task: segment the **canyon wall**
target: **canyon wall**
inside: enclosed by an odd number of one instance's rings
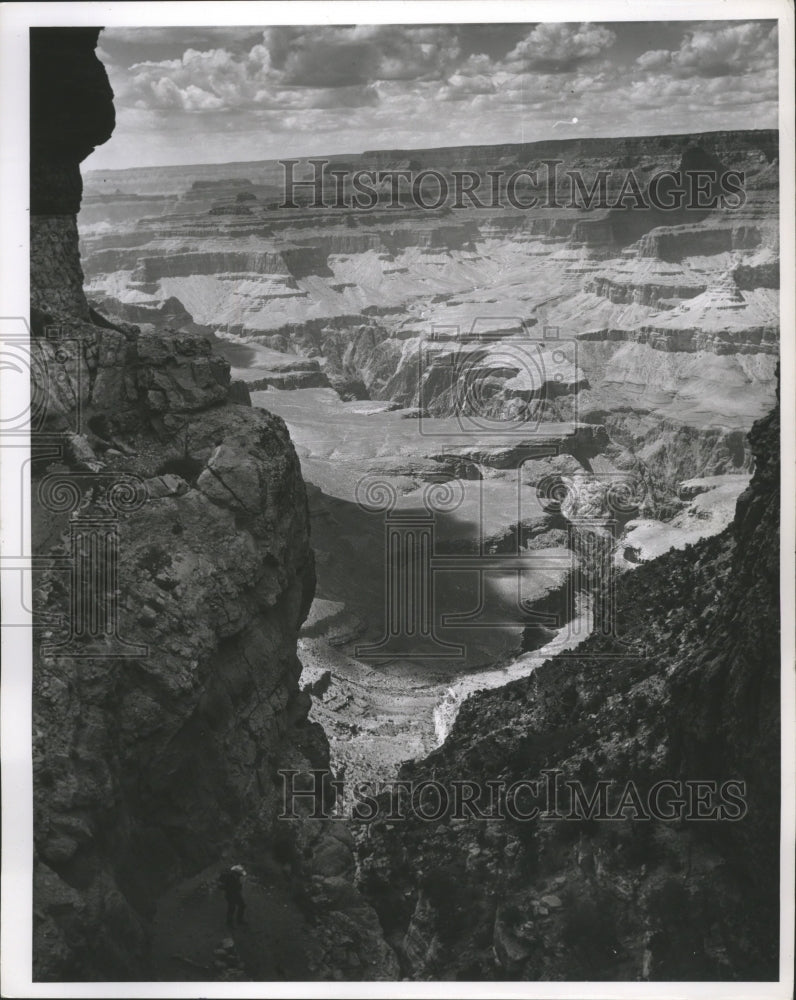
[[[83,290],[75,215],[80,204],[80,161],[113,130],[113,103],[107,76],[94,51],[99,29],[37,29],[32,32],[31,253],[32,391],[39,420],[33,436],[32,511],[34,553],[43,560],[34,580],[33,760],[34,802],[34,980],[154,979],[151,957],[155,904],[172,886],[220,861],[268,859],[279,805],[279,766],[328,768],[328,745],[320,727],[307,721],[310,695],[300,692],[296,637],[312,600],[315,585],[306,496],[297,456],[282,419],[248,405],[248,394],[230,385],[229,364],[213,353],[208,337],[187,331],[142,332],[134,325],[112,323],[88,308]],[[368,938],[357,975],[372,979],[391,969],[392,955],[380,939],[372,910],[337,887],[337,902],[326,907],[347,922],[353,949],[359,932]],[[306,876],[330,874],[329,862],[314,862],[330,845],[317,823],[305,853]],[[350,844],[338,844],[335,876],[354,868]],[[200,973],[199,978],[224,978],[224,969]]]
[[[774,969],[776,816],[776,417],[757,422],[773,403],[777,355],[776,132],[714,133],[705,150],[683,135],[412,152],[410,162],[512,168],[545,156],[567,156],[567,168],[653,171],[715,162],[747,170],[748,202],[737,211],[688,216],[563,208],[552,213],[280,210],[254,164],[122,172],[90,179],[79,254],[80,161],[113,130],[113,100],[91,31],[42,33],[32,41],[31,304],[34,397],[43,411],[32,480],[34,549],[51,560],[35,576],[34,763],[35,818],[35,974],[41,979],[216,977],[174,955],[179,927],[216,934],[212,887],[219,865],[242,860],[254,874],[248,890],[268,919],[248,937],[243,978],[538,979],[771,978]],[[618,638],[599,634],[524,679],[465,701],[446,743],[428,758],[424,729],[457,668],[429,683],[412,657],[374,670],[355,659],[356,640],[377,641],[384,608],[383,523],[365,514],[354,489],[366,474],[390,478],[407,508],[431,485],[461,479],[463,505],[436,522],[442,552],[546,550],[567,557],[567,569],[531,577],[534,606],[558,613],[570,576],[589,583],[585,534],[569,552],[565,517],[544,501],[572,491],[578,503],[605,499],[605,482],[632,480],[645,488],[628,526],[678,550],[620,577],[616,598]],[[354,839],[342,822],[276,823],[280,768],[329,770],[329,746],[298,675],[297,632],[306,618],[300,647],[324,725],[349,776],[389,774],[406,756],[405,777],[523,779],[552,767],[584,782],[728,777],[746,780],[751,811],[737,824],[455,822],[375,824],[359,846],[360,887],[382,919],[354,888]],[[497,667],[543,640],[512,617],[512,629],[472,644],[473,668]],[[721,531],[733,508],[707,525],[691,500],[720,492],[698,477],[723,477],[732,503],[755,468],[731,529],[684,548],[685,540]],[[270,410],[285,414],[311,488],[320,595],[308,617],[316,583],[303,474],[285,422]],[[282,968],[267,951],[280,931],[302,942]],[[481,420],[519,424],[519,439],[485,438]],[[441,605],[458,612],[469,603],[451,573]],[[382,150],[361,160],[392,165],[410,154]],[[576,616],[591,621],[591,591]],[[619,550],[642,552],[629,532]]]
[[[205,184],[210,167],[186,167],[182,194],[165,195],[160,215],[149,215],[148,202],[130,200],[129,188],[156,185],[156,171],[121,171],[88,179],[103,211],[128,209],[110,233],[93,201],[82,238],[89,296],[105,314],[127,321],[163,325],[171,315],[224,339],[232,351],[244,344],[317,360],[330,385],[347,398],[383,400],[433,418],[468,413],[498,421],[523,412],[550,421],[586,420],[601,425],[675,496],[681,477],[747,472],[752,462],[745,435],[772,401],[778,342],[777,134],[770,130],[465,147],[454,150],[379,151],[361,154],[335,166],[343,171],[342,202],[319,207],[300,200],[292,208],[282,203],[274,163],[217,167],[214,185]],[[561,164],[548,205],[541,184],[522,189],[520,203],[533,193],[541,203],[527,211],[503,198],[478,207],[449,198],[441,207],[426,211],[410,200],[359,211],[349,203],[354,169],[469,167],[487,185],[487,175],[534,169],[551,157]],[[630,175],[648,195],[655,175],[679,177],[683,190],[705,170],[742,177],[742,196],[729,206],[656,208],[652,199],[609,206]],[[587,188],[605,174],[605,192],[587,207],[570,201],[569,171],[577,171]],[[258,374],[256,360],[236,373],[262,385],[271,373],[266,363]],[[213,214],[236,206],[245,194],[248,216]],[[440,367],[459,365],[458,387],[440,375]],[[112,184],[120,192],[115,200],[106,193]],[[558,339],[563,354],[544,341]]]
[[[418,150],[388,150],[366,151],[361,158],[381,167],[411,159],[416,164],[415,169],[431,166],[458,166],[463,162],[474,166],[489,165],[496,158],[503,158],[517,163],[563,157],[567,159],[612,157],[618,160],[629,157],[628,166],[640,156],[677,152],[681,147],[684,136],[677,134],[667,135],[611,138],[595,137],[539,140],[521,144],[509,143],[487,147],[476,146],[443,147]],[[762,149],[769,161],[777,156],[778,136],[774,130],[762,129],[739,133],[735,131],[719,131],[711,133],[711,138],[719,156],[745,149],[755,151]]]
[[[593,634],[572,654],[551,659],[530,676],[494,691],[477,692],[464,704],[444,745],[424,760],[405,765],[400,777],[417,782],[432,779],[451,791],[458,780],[472,783],[471,803],[455,819],[448,813],[423,822],[405,804],[392,807],[407,820],[374,827],[364,849],[362,879],[409,976],[436,979],[575,980],[772,980],[778,977],[780,681],[779,627],[779,415],[776,409],[752,427],[755,473],[726,532],[650,562],[617,581],[615,629],[608,635]],[[739,782],[745,807],[722,821],[706,798],[701,817],[643,818],[650,791],[660,780],[676,782],[660,801],[669,804],[687,781]],[[525,796],[509,819],[497,820],[489,783],[537,782],[542,791]],[[611,812],[624,795],[625,809],[612,819],[575,806],[567,781],[579,782],[584,796],[597,802],[604,781]],[[546,774],[553,775],[561,797],[546,798]],[[423,808],[432,816],[440,801],[432,794]]]

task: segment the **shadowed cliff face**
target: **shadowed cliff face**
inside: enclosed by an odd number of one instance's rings
[[[681,200],[679,207],[667,210],[655,207],[640,210],[626,203],[623,207],[611,210],[608,214],[608,222],[615,240],[622,245],[630,244],[657,227],[667,227],[698,223],[711,215],[710,209],[698,209],[695,205],[707,203],[721,194],[720,179],[726,174],[727,168],[715,155],[702,148],[698,143],[691,143],[683,153],[678,168],[659,187],[658,196],[662,204],[678,204],[672,198],[672,192],[679,190],[687,192],[685,203]],[[698,202],[696,193],[700,174],[704,174],[704,193]],[[660,256],[648,249],[646,256]],[[686,204],[693,199],[693,204]]]
[[[148,979],[148,937],[155,901],[170,884],[216,860],[246,837],[266,836],[276,812],[275,770],[289,746],[292,760],[325,766],[328,748],[320,728],[305,722],[310,698],[299,694],[296,636],[313,596],[314,577],[304,485],[285,423],[266,412],[230,402],[229,365],[213,354],[207,338],[171,331],[143,336],[136,326],[111,324],[88,309],[83,292],[75,216],[80,200],[79,162],[110,135],[114,122],[112,95],[104,69],[93,54],[99,29],[33,31],[31,50],[31,270],[33,389],[43,416],[32,446],[48,442],[32,469],[34,552],[60,558],[60,564],[35,576],[36,629],[34,676],[34,979]],[[76,589],[78,577],[89,581],[82,610]]]
[[[30,33],[31,211],[32,215],[74,215],[79,211],[82,189],[79,164],[110,137],[115,126],[113,93],[104,67],[95,54],[100,28],[33,28]]]
[[[766,980],[778,977],[779,847],[779,415],[777,409],[755,424],[750,436],[756,473],[738,502],[734,523],[720,535],[653,560],[617,582],[617,636],[591,635],[572,656],[554,658],[525,679],[495,691],[475,694],[464,705],[445,744],[424,761],[405,766],[402,777],[443,783],[469,778],[484,790],[489,780],[536,780],[545,769],[561,771],[560,780],[578,780],[590,797],[600,781],[613,782],[613,805],[629,779],[635,783],[643,806],[655,781],[742,781],[748,811],[734,821],[642,820],[632,805],[621,819],[485,820],[396,823],[372,832],[363,857],[363,879],[409,975],[443,979]],[[568,815],[573,800],[563,791],[558,811]],[[491,803],[485,790],[475,805],[487,814]]]
[[[246,387],[230,381],[229,364],[214,353],[210,337],[188,329],[148,330],[107,320],[85,303],[75,215],[80,201],[79,162],[113,130],[113,110],[107,78],[94,53],[98,29],[43,31],[32,41],[31,84],[35,110],[31,156],[31,368],[36,428],[31,490],[33,551],[53,559],[34,579],[33,755],[34,801],[34,980],[227,979],[260,979],[395,979],[398,969],[372,909],[353,888],[353,840],[334,823],[276,822],[281,806],[280,768],[328,770],[330,750],[321,726],[307,721],[311,696],[299,688],[298,632],[313,599],[315,578],[306,494],[297,456],[283,419],[251,406]],[[236,948],[218,951],[225,929],[216,876],[234,860],[249,869],[250,930],[236,929]],[[338,947],[339,923],[346,925],[346,948]]]
[[[88,319],[88,309],[82,287],[83,279],[77,244],[76,215],[80,207],[82,192],[80,163],[112,134],[115,124],[113,93],[104,67],[94,54],[100,28],[33,28],[30,32],[30,123],[31,305],[33,310],[64,311],[73,318]]]

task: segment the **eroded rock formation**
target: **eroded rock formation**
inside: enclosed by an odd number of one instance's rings
[[[57,560],[36,576],[37,656],[34,679],[36,826],[36,975],[40,978],[398,978],[764,978],[774,968],[774,869],[757,878],[774,846],[775,599],[759,568],[775,562],[775,432],[766,421],[755,430],[756,478],[731,531],[633,571],[616,595],[622,650],[600,636],[526,679],[466,701],[446,745],[405,773],[451,779],[530,776],[547,764],[582,780],[727,775],[746,779],[757,819],[730,827],[407,823],[379,831],[363,847],[363,885],[404,965],[400,971],[371,908],[352,887],[353,840],[340,822],[275,824],[278,768],[329,767],[329,748],[320,727],[307,722],[311,691],[299,688],[295,637],[312,599],[314,580],[304,486],[284,422],[248,401],[283,407],[314,488],[315,534],[325,586],[301,639],[317,716],[350,752],[342,761],[380,776],[400,758],[428,753],[412,726],[438,703],[435,690],[413,702],[403,673],[390,678],[327,651],[380,635],[382,521],[365,519],[349,494],[365,470],[392,478],[407,506],[430,484],[462,480],[462,510],[437,524],[444,552],[521,547],[567,555],[565,520],[539,503],[539,484],[572,487],[601,514],[600,476],[636,475],[647,487],[642,516],[667,546],[680,532],[671,513],[693,520],[676,493],[690,482],[752,471],[746,431],[772,402],[777,336],[776,133],[715,133],[709,155],[675,136],[423,151],[413,163],[514,167],[564,154],[590,178],[598,168],[650,170],[720,162],[748,170],[750,202],[738,213],[705,217],[560,210],[552,215],[377,211],[360,216],[274,209],[275,188],[253,163],[257,186],[240,214],[242,177],[174,183],[167,167],[122,176],[129,190],[91,195],[84,243],[92,306],[86,300],[74,217],[80,202],[79,161],[110,134],[114,113],[93,30],[34,38],[31,271],[34,383],[44,414],[33,484],[35,550]],[[210,949],[204,965],[175,953],[176,929],[218,917],[212,895],[217,866],[233,856],[252,871],[251,902],[267,934]],[[513,474],[524,446],[449,439],[461,410],[450,364],[471,331],[485,338],[464,352],[479,391],[475,416],[503,417],[526,410],[551,454],[524,463],[521,523]],[[119,573],[92,590],[112,626],[70,635],[75,561],[84,566],[90,520],[113,523]],[[559,612],[570,564],[534,582],[536,607]],[[529,332],[542,341],[540,379],[501,352]],[[285,959],[268,954],[280,931],[299,943]],[[214,332],[228,336],[224,351],[250,385],[232,381]],[[410,162],[403,153],[362,154],[375,164]],[[718,598],[717,581],[730,572],[743,582]],[[472,652],[479,667],[496,660],[487,642]],[[303,411],[282,388],[315,393]],[[630,534],[626,550],[637,563],[648,550]],[[418,364],[433,326],[432,364]],[[462,593],[452,589],[442,597],[461,611]]]
[[[402,779],[432,780],[452,791],[454,781],[471,781],[476,794],[457,822],[448,813],[434,822],[419,821],[406,804],[392,807],[408,819],[374,828],[363,853],[363,881],[408,974],[435,979],[588,980],[769,980],[778,977],[779,849],[779,417],[777,409],[755,424],[750,436],[756,471],[727,531],[678,552],[672,551],[618,581],[616,634],[590,636],[574,654],[550,660],[527,678],[493,691],[474,694],[463,706],[445,744],[425,760],[404,766]],[[691,781],[739,781],[746,809],[721,822],[712,804],[688,819],[641,819],[656,781],[675,782],[660,800],[668,802]],[[491,820],[496,804],[487,784],[540,781],[542,791],[524,796],[509,819]],[[631,780],[639,797],[626,799],[625,812],[610,821],[581,807],[605,783],[613,810]],[[545,772],[556,773],[560,799],[546,798]],[[567,781],[579,782],[586,799],[577,810]],[[439,801],[432,795],[424,808],[432,813]]]
[[[280,765],[328,767],[328,746],[320,726],[306,721],[311,699],[300,691],[295,637],[312,601],[315,583],[305,489],[296,455],[282,419],[248,405],[248,393],[230,389],[229,365],[213,353],[208,337],[189,331],[141,332],[135,325],[111,323],[88,307],[83,291],[75,215],[80,203],[80,161],[111,134],[114,121],[111,88],[94,51],[99,29],[32,31],[31,268],[33,390],[37,416],[32,487],[34,552],[53,559],[35,578],[34,753],[34,979],[151,979],[152,921],[159,898],[186,878],[237,853],[255,867],[271,857],[280,786],[276,772]],[[328,866],[330,828],[316,824],[308,833],[280,831],[289,846],[303,839],[304,877],[338,895],[316,919],[347,920],[356,976],[371,978],[389,973],[395,964],[371,910],[350,886],[351,844],[339,847],[349,860]],[[346,962],[333,949],[311,966],[322,977]],[[157,932],[168,940],[175,926]]]

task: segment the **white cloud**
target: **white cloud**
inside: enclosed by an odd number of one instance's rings
[[[195,111],[252,107],[358,107],[374,105],[379,98],[378,82],[418,82],[442,78],[461,57],[453,27],[407,29],[391,26],[373,26],[362,28],[269,28],[262,32],[261,40],[244,51],[233,51],[228,48],[188,49],[178,58],[132,62],[120,94],[140,107],[175,108]]]
[[[519,26],[504,37],[500,52],[493,49],[494,32],[483,33],[485,49],[478,49],[476,26],[433,26],[279,27],[264,29],[159,29],[147,41],[130,29],[121,42],[114,31],[102,33],[102,54],[115,92],[118,123],[115,137],[94,156],[118,162],[124,146],[132,163],[141,155],[169,163],[197,157],[209,162],[379,148],[531,141],[554,134],[607,135],[770,126],[776,123],[776,41],[770,22],[684,24],[678,38],[671,29],[658,35],[657,47],[644,51],[657,32],[631,24],[546,24]],[[579,125],[551,132],[554,121],[578,117]]]
[[[687,35],[676,50],[657,49],[648,51],[640,55],[636,61],[641,70],[666,70],[679,77],[718,77],[747,74],[767,67],[777,61],[777,27],[766,22],[744,22],[739,24],[722,23],[700,27]]]
[[[555,72],[568,72],[585,62],[598,56],[613,45],[616,39],[615,32],[603,26],[588,23],[574,24],[543,23],[536,26],[507,56],[506,63],[520,63],[525,69],[537,69]]]

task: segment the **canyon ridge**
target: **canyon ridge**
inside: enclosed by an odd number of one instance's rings
[[[296,199],[285,199],[285,166],[277,161],[81,172],[79,164],[114,132],[113,95],[95,49],[99,29],[40,29],[31,35],[31,316],[34,392],[44,415],[34,440],[31,495],[34,551],[46,559],[35,574],[34,753],[34,977],[40,980],[766,980],[778,971],[779,704],[778,132],[762,130],[367,152],[326,158],[338,182],[320,208],[307,163],[295,166]],[[749,811],[738,823],[600,821],[504,822],[481,815],[359,823],[329,782],[514,781],[557,770],[593,790],[606,777],[648,789],[661,779],[745,781]],[[433,171],[447,180],[464,168],[478,178],[523,174],[518,201],[544,194],[556,207],[391,203],[389,182],[377,182],[378,204],[364,211],[350,202],[357,172]],[[706,170],[744,176],[740,203],[669,210],[615,202],[630,173],[642,197],[664,171],[686,183]],[[248,869],[249,924],[226,934],[216,884],[220,871],[237,861]],[[75,609],[75,565],[90,563],[105,627],[62,634]],[[282,820],[285,772],[312,786],[328,818],[307,807]],[[572,203],[566,170],[605,190],[590,207]],[[553,192],[528,179],[552,160],[562,164]]]

